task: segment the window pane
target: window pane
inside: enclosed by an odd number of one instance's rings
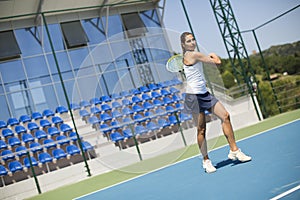
[[[44,56],[38,56],[36,57],[26,58],[23,60],[25,65],[25,68],[27,72],[28,78],[32,78],[45,76],[49,74],[48,68],[46,63],[45,58]]]
[[[146,11],[142,12],[141,11],[140,16],[142,20],[146,26],[147,27],[161,27],[157,14],[156,10],[150,10]],[[162,32],[161,28],[160,31],[161,32]],[[157,30],[159,30],[158,28]]]
[[[62,35],[59,24],[49,24],[48,27],[50,34],[51,40],[55,51],[64,50],[64,46],[63,41],[64,41]],[[52,52],[50,45],[50,43],[46,42],[45,43],[45,51],[48,52]],[[48,36],[49,35],[45,34],[46,32],[43,33]]]
[[[10,116],[10,114],[8,108],[9,108],[7,103],[6,98],[4,95],[0,95],[0,103],[1,107],[0,118],[0,120],[8,121],[7,120]]]
[[[86,46],[88,41],[87,35],[81,25],[81,22],[79,21],[72,21],[74,22],[69,22],[61,23],[61,26],[64,38],[65,41],[68,49],[71,48],[73,48],[81,46]]]
[[[108,40],[112,40],[111,36],[112,36],[119,33],[123,32],[123,29],[120,17],[119,15],[111,15],[113,16],[109,16],[108,19],[109,20],[108,23],[108,36],[111,38]],[[104,22],[106,21],[105,19]]]
[[[3,31],[5,32],[0,32],[0,60],[4,60],[6,59],[20,57],[21,52],[17,42],[13,31]]]
[[[22,62],[19,60],[15,60],[13,61],[0,63],[0,69],[1,73],[4,83],[8,83],[8,82],[21,80],[25,79],[25,74],[23,69]]]
[[[102,26],[102,24],[99,18],[95,18],[91,19],[85,20],[82,21],[82,25],[85,31],[88,36],[89,40],[89,44],[98,44],[105,40],[106,39],[104,33],[104,29]]]
[[[78,49],[69,51],[69,53],[73,68],[75,69],[79,69],[81,67],[91,66],[92,64],[91,58],[90,58],[88,49],[86,48],[82,48]]]

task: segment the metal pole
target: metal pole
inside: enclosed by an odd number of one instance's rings
[[[32,172],[36,185],[39,195],[40,194],[42,193],[40,187],[38,180],[36,176],[34,168],[32,164],[32,162],[29,151],[27,151],[27,156],[29,160],[31,171],[32,169]]]
[[[185,146],[187,146],[187,145],[183,132],[182,127],[181,127],[179,118],[177,112],[174,113],[178,124],[178,126],[180,130],[181,135]]]
[[[68,108],[70,111],[70,113],[74,128],[78,141],[81,152],[84,160],[85,166],[87,170],[88,176],[91,176],[91,174],[86,158],[83,148],[80,136],[79,136],[75,122],[73,114],[71,110],[69,98],[68,98],[65,85],[63,80],[58,62],[55,52],[51,37],[46,20],[46,19],[43,12],[42,15],[45,26],[46,32],[49,39],[49,41],[54,59],[60,80],[63,90],[65,98],[67,102]]]
[[[142,161],[143,160],[141,154],[139,147],[138,142],[136,138],[136,137],[133,126],[134,125],[130,124],[130,128],[133,135],[134,142],[139,156],[140,161]]]

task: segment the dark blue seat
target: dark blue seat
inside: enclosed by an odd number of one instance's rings
[[[68,113],[68,109],[64,106],[60,106],[56,107],[56,108],[55,112],[60,114],[67,113]]]
[[[9,118],[7,122],[7,125],[14,126],[14,125],[18,125],[19,124],[19,120],[13,117],[11,118]]]
[[[94,105],[94,106],[98,105],[102,103],[100,99],[96,97],[95,97],[91,99],[90,100],[90,104]]]
[[[90,116],[90,114],[87,110],[83,109],[84,110],[81,110],[80,109],[79,114],[82,118]]]
[[[18,126],[15,126],[15,131],[18,135],[24,133],[28,132],[27,131],[27,130],[24,126],[20,125],[16,125]]]
[[[14,159],[15,157],[15,156],[12,151],[7,149],[7,150],[2,151],[1,153],[2,159],[3,161],[7,161],[11,159]]]
[[[166,115],[166,111],[160,107],[156,109],[155,114],[159,116],[161,116]]]
[[[7,123],[5,121],[1,120],[0,121],[0,129],[6,128],[7,127]]]
[[[107,95],[104,95],[100,97],[101,101],[104,102],[109,102],[113,100]]]
[[[83,144],[82,145],[83,151],[87,151],[95,149],[93,147],[89,142],[85,141],[81,143]]]
[[[112,118],[108,113],[104,113],[100,115],[100,119],[101,123],[112,120]]]
[[[56,144],[54,140],[52,139],[45,139],[43,142],[44,147],[48,149],[52,148],[56,148],[57,145]]]
[[[23,146],[18,146],[15,151],[16,152],[18,157],[21,157],[27,155],[27,148]]]
[[[100,127],[100,131],[104,133],[105,134],[107,134],[112,131],[112,127],[107,124],[101,124]]]
[[[111,141],[116,142],[117,142],[121,141],[125,139],[124,136],[122,136],[119,132],[115,132],[110,134]]]
[[[39,128],[39,126],[34,122],[30,122],[27,124],[27,128],[31,131],[38,130]]]
[[[100,123],[100,121],[98,117],[97,116],[93,116],[89,118],[88,121],[91,125],[95,125]]]
[[[60,117],[56,116],[53,116],[55,117],[51,117],[53,118],[51,119],[53,124],[57,125],[63,123],[64,122]]]
[[[168,90],[164,89],[160,89],[162,90],[160,92],[162,96],[167,96],[171,94]]]
[[[162,95],[159,93],[155,91],[153,91],[151,92],[151,96],[153,99],[157,99],[161,97]]]
[[[170,115],[168,118],[171,124],[174,125],[178,123],[178,122],[175,116],[174,115]]]
[[[143,93],[146,93],[150,91],[150,89],[146,86],[142,86],[138,89]]]
[[[64,133],[71,132],[72,130],[72,128],[67,124],[61,124],[60,126],[60,130]]]
[[[179,102],[183,100],[181,96],[180,98],[180,96],[175,94],[175,95],[172,96],[173,101],[175,102]]]
[[[112,130],[116,130],[120,128],[121,128],[121,124],[117,121],[113,121],[112,120],[111,125]]]
[[[59,149],[54,149],[52,152],[53,157],[58,160],[64,158],[68,157],[67,156],[67,155],[64,151],[63,149],[57,148]]]
[[[117,109],[122,107],[122,106],[119,102],[115,101],[113,102],[112,103],[112,109]]]
[[[82,100],[82,102],[81,100],[79,104],[81,108],[91,107],[89,106],[91,106],[90,102],[86,101],[87,100]]]
[[[48,109],[45,109],[42,114],[43,114],[43,116],[47,117],[51,117],[55,115],[55,114],[52,110]]]
[[[10,137],[8,140],[8,144],[12,147],[16,146],[21,145],[21,140],[20,142],[19,138],[15,137]]]
[[[67,136],[63,135],[59,135],[61,136],[57,136],[56,139],[56,140],[60,146],[61,145],[70,144],[70,140]]]
[[[31,116],[33,118],[31,119],[38,120],[43,118],[43,115],[41,113],[37,112],[33,112]]]
[[[125,98],[125,99],[122,100],[122,103],[123,107],[129,106],[133,103],[131,101]]]
[[[181,92],[179,90],[173,87],[170,87],[169,89],[170,93],[175,94]]]
[[[139,89],[134,88],[129,91],[129,92],[132,96],[137,95],[142,93],[138,90]]]
[[[123,134],[124,138],[128,139],[132,137],[133,135],[131,129],[128,128],[128,129],[123,130]]]
[[[134,105],[132,108],[135,114],[136,113],[143,112],[144,110],[144,108],[139,105]]]
[[[173,106],[168,105],[167,107],[166,105],[166,112],[169,114],[171,114],[176,111]]]
[[[150,110],[154,108],[154,105],[151,103],[147,101],[143,103],[143,106],[145,110]]]
[[[75,145],[70,145],[66,147],[66,151],[70,156],[71,154],[71,156],[76,154],[80,154],[80,149]]]
[[[114,110],[113,112],[112,110],[112,118],[116,119],[122,117],[123,116],[118,110]]]
[[[118,93],[114,93],[110,96],[112,96],[112,99],[117,100],[117,99],[121,99],[122,98],[120,94]]]
[[[69,138],[70,137],[72,141],[77,141],[78,140],[76,132],[72,132],[69,134]],[[82,137],[79,138],[82,139]]]
[[[52,137],[56,135],[60,135],[60,130],[59,132],[58,128],[54,127],[49,127],[47,130],[48,134]]]
[[[157,84],[152,83],[149,84],[149,89],[152,90],[156,90],[160,88],[156,85]]]
[[[30,168],[31,167],[30,162],[28,157],[26,157],[23,159],[23,163],[25,167]],[[31,162],[32,166],[38,166],[38,162],[35,157],[31,157],[33,156],[29,157],[31,158]]]
[[[26,123],[31,121],[31,117],[28,115],[23,115],[19,117],[19,121],[23,123]]]
[[[144,116],[148,118],[148,120],[149,120],[153,119],[157,117],[152,111],[146,111],[144,115]]]
[[[171,122],[164,118],[159,118],[158,121],[158,125],[163,128],[169,127],[171,124],[169,123]]]
[[[192,115],[190,114],[180,113],[179,117],[180,121],[184,122],[185,121],[191,120],[192,119]]]
[[[149,119],[145,117],[140,114],[137,114],[133,116],[133,120],[138,123],[140,123],[144,122],[148,120]]]
[[[164,105],[172,104],[173,103],[172,99],[168,97],[164,97],[163,99]]]
[[[46,138],[47,138],[47,133],[46,132],[42,130],[39,130],[35,132],[35,137],[39,140]]]
[[[178,104],[175,104],[176,109],[179,110],[179,111],[184,109],[184,105],[180,103],[176,103]]]
[[[94,115],[102,113],[101,112],[101,110],[97,107],[91,107],[90,110],[91,114],[95,114]]]
[[[6,168],[2,165],[0,165],[0,176],[4,176],[8,174],[8,172]]]
[[[43,148],[40,143],[36,142],[32,142],[34,143],[30,143],[29,147],[32,152],[35,153],[41,151],[43,151]]]
[[[23,168],[22,164],[18,161],[13,161],[8,163],[8,167],[9,171],[12,171],[10,172],[14,173],[18,171],[22,171],[23,169]]]
[[[40,153],[38,156],[39,162],[41,162],[43,164],[50,162],[54,161],[53,160],[53,159],[49,153],[43,152],[44,153]]]
[[[122,98],[125,98],[131,96],[131,94],[127,91],[121,91],[120,94]]]
[[[153,99],[147,94],[142,94],[142,100],[144,101],[148,101]]]
[[[8,128],[6,128],[2,130],[2,134],[5,138],[8,137],[14,136],[14,134],[12,130]]]
[[[79,110],[80,108],[79,104],[75,103],[71,103],[70,106],[71,110]]]
[[[158,124],[155,123],[151,121],[146,124],[146,128],[151,131],[155,131],[160,129],[160,126],[159,128]]]
[[[136,125],[134,129],[135,131],[136,136],[137,135],[141,135],[147,133],[148,131],[149,130],[142,125],[137,125],[137,127]]]
[[[132,99],[132,103],[135,104],[141,103],[143,101],[137,96],[133,96]]]
[[[125,115],[130,115],[134,113],[134,111],[128,107],[126,107],[122,109],[122,113]]]
[[[153,102],[154,105],[157,106],[161,106],[165,104],[161,101],[162,100],[157,99],[156,98]]]
[[[126,125],[132,124],[135,122],[130,118],[132,117],[126,117],[121,121]]]
[[[43,128],[50,127],[51,125],[51,123],[46,119],[41,119],[40,122],[40,126]]]
[[[101,107],[102,112],[106,112],[112,110],[112,108],[107,104],[102,104]]]
[[[25,133],[23,134],[22,135],[22,141],[25,143],[33,142],[34,141],[34,137],[30,134],[29,133]]]
[[[1,140],[0,141],[0,150],[4,149],[8,149],[6,148],[8,147],[5,141]]]

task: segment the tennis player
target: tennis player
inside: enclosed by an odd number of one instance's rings
[[[251,157],[246,155],[237,147],[231,123],[229,114],[222,104],[213,96],[208,91],[202,70],[202,63],[220,65],[222,60],[214,53],[210,53],[208,56],[196,51],[196,42],[194,36],[188,32],[184,32],[181,36],[181,44],[183,51],[183,66],[186,77],[186,93],[184,107],[184,111],[188,113],[193,114],[195,122],[197,126],[197,141],[203,157],[203,167],[208,174],[216,171],[216,169],[209,158],[207,150],[206,131],[205,111],[207,110],[216,115],[221,121],[224,134],[229,144],[230,148],[228,158],[234,160],[238,160],[242,162],[250,161]]]

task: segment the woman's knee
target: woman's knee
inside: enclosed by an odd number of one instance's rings
[[[223,116],[222,118],[223,122],[230,122],[230,114],[226,111]]]
[[[205,136],[206,128],[204,127],[198,127],[197,130],[198,135],[202,135]]]

